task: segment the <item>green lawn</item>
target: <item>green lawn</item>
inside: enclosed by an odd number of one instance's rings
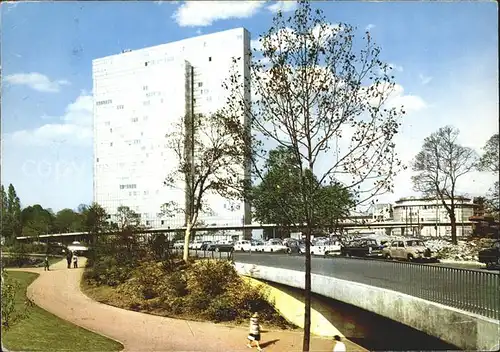
[[[63,320],[35,305],[29,309],[29,315],[25,318],[17,323],[7,331],[2,331],[2,341],[5,347],[10,351],[61,351],[65,350],[80,351],[97,351],[101,352],[114,351],[119,351],[123,349],[123,345],[119,343]],[[22,307],[26,299],[26,290],[30,283],[36,279],[39,274],[24,272],[14,272],[10,271],[7,275],[19,281],[19,290],[16,297],[16,305]]]

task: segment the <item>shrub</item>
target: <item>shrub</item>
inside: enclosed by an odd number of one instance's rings
[[[226,291],[229,284],[239,280],[239,277],[233,266],[228,261],[201,260],[193,263],[188,272],[188,281],[187,286],[190,293],[197,295],[205,295],[210,298],[214,298]]]
[[[1,303],[1,313],[2,328],[7,329],[11,327],[17,322],[27,316],[27,308],[29,305],[28,301],[24,302],[24,309],[20,309],[19,306],[16,306],[16,295],[19,289],[19,283],[17,280],[10,278],[8,274],[2,269],[1,277],[0,281],[1,281],[2,296]]]
[[[240,312],[235,308],[233,303],[229,297],[222,295],[211,301],[210,305],[207,308],[204,313],[207,318],[216,322],[230,321],[234,320],[238,317]]]
[[[132,272],[133,268],[129,265],[119,264],[117,260],[110,256],[100,258],[94,262],[92,267],[89,268],[85,271],[84,278],[87,282],[97,284],[104,284],[110,286],[116,286],[124,282],[131,277]]]

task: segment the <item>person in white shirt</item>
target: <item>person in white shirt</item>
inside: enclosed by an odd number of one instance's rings
[[[257,312],[255,312],[250,319],[250,326],[248,338],[249,342],[246,347],[252,348],[252,342],[255,342],[258,351],[263,351],[263,350],[260,346],[259,342],[261,338],[260,333],[261,328],[259,322],[258,316],[259,316]]]
[[[333,352],[346,352],[346,348],[345,344],[341,341],[341,337],[339,335],[335,335],[334,337],[335,343],[333,350]]]
[[[78,268],[78,258],[75,252],[73,255],[73,266],[74,268]]]

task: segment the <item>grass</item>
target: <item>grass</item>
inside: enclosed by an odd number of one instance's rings
[[[119,351],[123,349],[123,345],[120,343],[75,325],[59,318],[35,305],[29,309],[27,317],[19,321],[7,331],[2,330],[2,342],[9,351],[65,351],[69,350],[78,351]],[[19,282],[19,288],[16,294],[16,304],[21,310],[26,300],[26,292],[27,288],[38,276],[38,274],[25,272],[12,271],[7,274]]]
[[[61,256],[49,256],[48,258],[49,262],[49,266],[54,264],[62,260],[64,258]],[[2,257],[3,265],[6,268],[18,268],[18,266],[14,265],[13,265],[9,262],[4,261],[3,258],[9,258],[7,257]],[[43,262],[41,262],[41,263],[33,265],[25,265],[21,266],[24,268],[37,267],[43,267]],[[43,260],[44,257],[36,257],[28,255],[28,257],[39,259]]]

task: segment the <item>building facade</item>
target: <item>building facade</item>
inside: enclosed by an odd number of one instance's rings
[[[232,67],[245,79],[249,74],[249,67],[250,34],[244,27],[137,50],[128,50],[119,54],[93,60],[94,130],[94,201],[100,203],[113,218],[119,206],[127,206],[141,215],[144,224],[153,227],[179,227],[184,225],[186,215],[179,213],[172,217],[161,214],[162,204],[173,201],[184,207],[186,182],[181,179],[174,189],[164,186],[165,178],[178,163],[178,159],[168,145],[166,135],[181,118],[190,114],[200,114],[209,115],[224,106],[228,93],[221,85],[228,78]],[[251,223],[250,207],[243,202],[230,201],[211,193],[206,200],[213,212],[212,216],[203,216],[199,219],[209,224],[230,225]],[[232,66],[234,57],[242,57],[236,67]],[[246,86],[244,94],[250,96],[250,89]]]
[[[437,198],[402,198],[393,204],[393,222],[398,223],[404,223],[404,226],[395,227],[392,232],[394,235],[419,235],[425,237],[447,237],[451,236],[451,226],[449,216],[447,211],[441,200]],[[468,236],[472,234],[472,224],[469,219],[474,215],[474,211],[475,205],[471,199],[463,197],[458,197],[454,200],[455,204],[455,214],[457,226],[457,237]],[[451,204],[451,199],[445,199],[446,204]]]

